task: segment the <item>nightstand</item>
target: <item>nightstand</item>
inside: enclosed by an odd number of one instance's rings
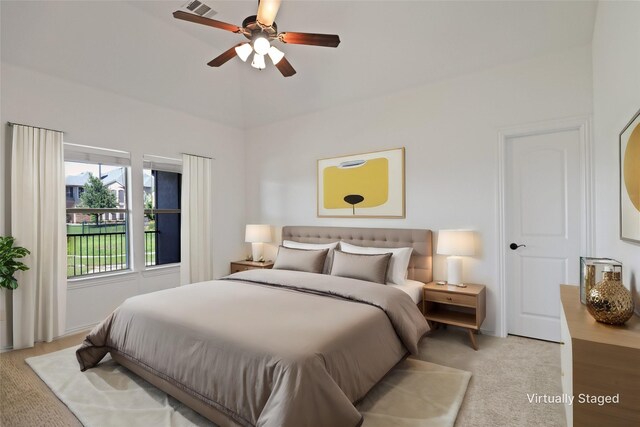
[[[463,288],[449,285],[438,285],[432,282],[423,286],[423,296],[422,309],[424,317],[432,328],[437,328],[438,324],[443,324],[457,326],[467,329],[473,348],[479,350],[475,336],[486,316],[486,289],[484,285],[470,284]]]
[[[242,271],[257,269],[271,269],[274,264],[272,261],[261,262],[247,261],[234,261],[236,262],[231,262],[230,267],[231,274]]]

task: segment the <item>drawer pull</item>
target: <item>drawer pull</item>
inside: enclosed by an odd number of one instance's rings
[[[445,298],[450,301],[452,301],[452,298],[450,297]]]

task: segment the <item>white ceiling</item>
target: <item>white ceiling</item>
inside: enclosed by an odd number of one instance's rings
[[[510,62],[547,54],[590,43],[594,25],[596,3],[589,1],[465,1],[306,1],[284,0],[277,18],[278,30],[339,34],[342,42],[337,49],[283,44],[279,47],[299,73],[284,79],[270,63],[265,71],[256,70],[236,58],[219,68],[205,66],[208,61],[244,38],[240,35],[175,19],[170,15],[187,0],[175,1],[101,2],[65,2],[55,1],[1,2],[1,57],[4,61],[237,127],[247,128],[346,103],[382,95]],[[257,1],[208,1],[218,12],[216,19],[239,25],[246,16],[255,14]]]

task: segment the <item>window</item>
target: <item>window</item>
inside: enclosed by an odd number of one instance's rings
[[[144,159],[143,182],[144,189],[145,227],[145,266],[151,266],[168,264],[180,262],[181,196],[181,161],[146,155]]]
[[[129,269],[130,264],[129,243],[129,208],[127,202],[127,192],[129,169],[128,153],[115,152],[65,144],[65,179],[67,202],[66,228],[67,232],[67,274],[69,278]]]

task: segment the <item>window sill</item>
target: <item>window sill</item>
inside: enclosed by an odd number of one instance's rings
[[[173,274],[179,273],[181,264],[179,263],[175,263],[173,264],[169,264],[157,266],[152,266],[145,268],[142,273],[143,277],[153,277],[162,275]]]
[[[67,279],[67,289],[71,290],[76,289],[98,286],[132,280],[137,277],[138,277],[140,272],[132,270],[124,270],[119,272],[105,273],[82,277],[72,278]],[[179,274],[181,263],[174,263],[176,264],[171,264],[149,267],[141,272],[143,277],[153,277],[172,274]]]
[[[124,270],[120,272],[116,272],[99,274],[83,277],[73,278],[67,279],[67,289],[71,290],[76,289],[104,285],[133,279],[139,274],[132,270]]]

